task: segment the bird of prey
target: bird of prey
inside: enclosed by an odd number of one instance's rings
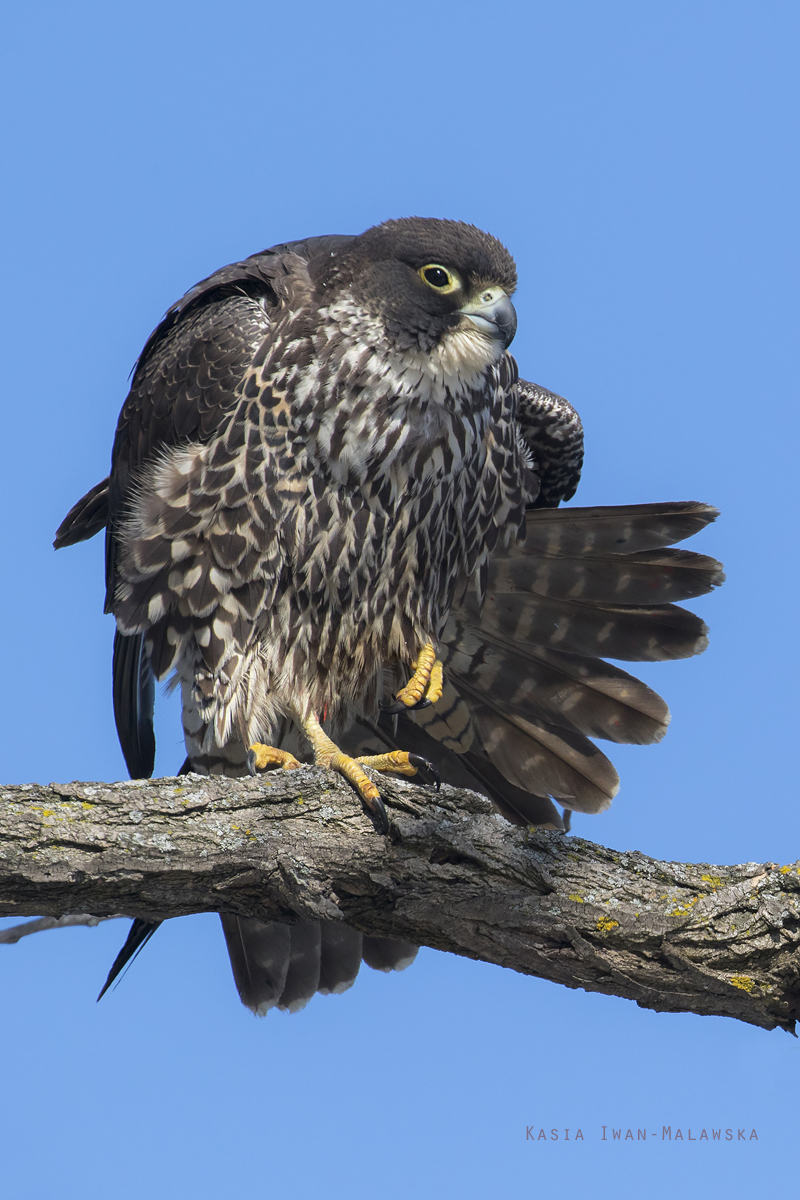
[[[577,487],[583,459],[582,423],[568,401],[520,378],[508,348],[516,332],[514,259],[497,239],[465,223],[426,218],[387,221],[358,236],[325,236],[279,245],[215,272],[171,307],[142,350],[117,427],[110,474],[73,508],[56,534],[57,548],[106,530],[106,610],[116,617],[112,694],[119,737],[132,778],[153,774],[153,683],[172,674],[181,688],[187,771],[237,775],[312,761],[349,779],[380,832],[389,827],[376,776],[384,772],[478,788],[512,821],[563,830],[570,810],[595,813],[607,807],[619,784],[614,768],[589,738],[641,744],[661,739],[670,715],[656,693],[603,658],[651,661],[689,656],[705,648],[706,626],[674,602],[707,592],[722,579],[718,562],[672,546],[713,520],[717,511],[698,502],[558,510]],[[301,1007],[316,992],[342,991],[353,982],[362,959],[378,969],[400,969],[414,959],[415,946],[361,935],[338,923],[269,923],[221,916],[240,997],[254,1012]],[[136,920],[110,979],[157,925]]]

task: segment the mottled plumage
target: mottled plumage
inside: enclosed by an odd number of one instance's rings
[[[219,271],[175,304],[144,347],[117,427],[110,477],[77,504],[58,531],[56,545],[66,545],[107,528],[107,609],[116,615],[113,704],[130,773],[149,776],[154,766],[153,682],[174,672],[182,689],[188,770],[241,774],[248,770],[248,747],[257,742],[334,763],[319,721],[347,755],[409,750],[433,762],[447,781],[482,787],[510,820],[563,827],[554,799],[566,808],[594,812],[606,807],[619,784],[613,767],[588,738],[647,743],[663,736],[669,714],[659,696],[600,656],[650,660],[694,654],[706,644],[703,622],[673,604],[720,582],[718,563],[687,552],[663,549],[712,521],[715,510],[696,504],[553,511],[577,486],[584,452],[581,422],[567,401],[519,378],[507,347],[515,330],[513,260],[495,238],[460,223],[409,218],[377,227],[358,237],[327,237],[279,246]],[[329,927],[267,925],[222,917],[241,998],[255,1010],[301,1006],[316,990],[337,991],[353,982],[360,958],[384,969],[408,965],[414,948]],[[399,721],[380,711],[425,658],[427,646],[444,664],[444,691],[431,707],[400,707]],[[342,768],[380,819],[374,786]],[[140,945],[148,930],[137,921],[131,940]]]

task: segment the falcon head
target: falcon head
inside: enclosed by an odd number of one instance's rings
[[[388,339],[398,351],[417,350],[428,352],[455,337],[479,350],[488,362],[497,360],[511,343],[516,330],[516,313],[510,298],[516,286],[516,269],[511,255],[497,239],[471,225],[455,221],[413,217],[388,221],[372,228],[328,255],[316,280],[328,304],[335,303],[338,293],[346,294],[359,307],[380,318]]]

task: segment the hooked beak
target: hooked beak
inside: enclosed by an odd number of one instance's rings
[[[515,309],[508,295],[500,287],[491,287],[484,290],[472,301],[464,306],[459,312],[470,319],[476,327],[493,338],[500,341],[504,349],[510,345],[515,335],[517,326],[517,317]]]

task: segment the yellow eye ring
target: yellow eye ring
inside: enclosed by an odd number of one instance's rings
[[[418,274],[426,284],[439,294],[448,294],[460,289],[460,281],[454,273],[440,264],[430,263],[420,268]]]

